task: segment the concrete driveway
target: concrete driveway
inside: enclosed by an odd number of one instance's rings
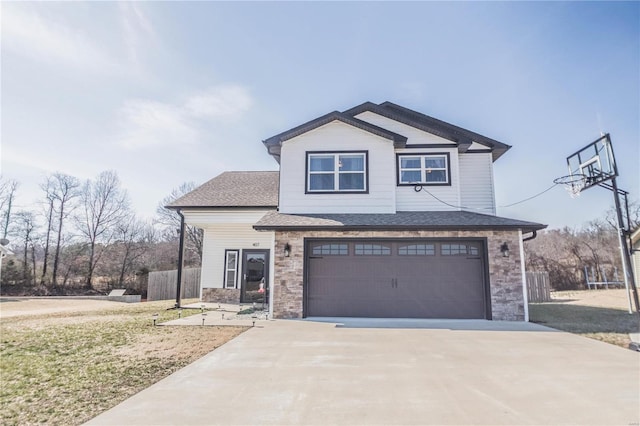
[[[510,424],[607,424],[638,425],[640,421],[640,355],[636,352],[532,324],[482,321],[414,321],[393,323],[397,328],[367,328],[381,323],[359,321],[348,322],[346,328],[334,324],[308,321],[264,321],[227,344],[90,421],[91,425],[253,425],[414,424]]]

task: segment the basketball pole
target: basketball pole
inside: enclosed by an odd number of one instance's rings
[[[619,190],[617,186],[616,178],[614,175],[611,180],[611,184],[613,191],[616,209],[616,212],[618,224],[618,236],[620,241],[620,245],[622,249],[623,265],[623,271],[625,274],[625,281],[627,281],[631,284],[634,301],[637,313],[640,315],[640,303],[630,255],[630,251],[627,243],[627,239],[625,233],[625,227],[622,213],[622,209],[619,197]]]

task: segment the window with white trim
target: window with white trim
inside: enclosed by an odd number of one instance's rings
[[[367,192],[367,152],[356,152],[330,153],[307,153],[307,192]]]
[[[449,154],[407,154],[398,155],[398,183],[402,185],[416,184],[425,185],[446,185],[450,184],[449,161]]]
[[[239,250],[225,250],[225,265],[224,288],[237,288],[238,263]]]

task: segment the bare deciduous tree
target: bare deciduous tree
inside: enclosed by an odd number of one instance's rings
[[[55,246],[53,260],[53,270],[51,281],[55,286],[56,284],[63,230],[65,221],[76,206],[71,202],[79,196],[80,181],[76,178],[62,173],[56,172],[46,178],[46,181],[41,185],[41,189],[45,192],[45,210],[44,215],[45,227],[43,264],[41,278],[42,285],[46,281],[52,241],[52,233],[56,232]]]
[[[52,177],[47,177],[45,183],[40,186],[45,193],[46,202],[45,205],[45,225],[46,229],[44,237],[44,246],[43,265],[40,283],[44,286],[48,267],[49,249],[51,240],[51,234],[53,230],[54,197],[52,193],[53,191],[53,184]]]
[[[1,238],[6,239],[9,231],[9,227],[10,223],[12,206],[19,183],[14,180],[7,180],[0,178],[0,213],[2,220],[2,227]]]
[[[165,231],[165,238],[169,240],[175,240],[176,232],[180,227],[181,219],[177,212],[164,207],[189,192],[196,188],[196,184],[192,182],[186,182],[176,188],[158,204],[156,211],[157,215],[156,223],[162,225]],[[203,233],[202,229],[192,226],[186,225],[185,229],[186,245],[185,249],[192,252],[199,262],[202,256]]]
[[[553,287],[558,290],[582,288],[585,284],[585,268],[599,281],[603,280],[606,273],[608,281],[615,278],[615,272],[621,270],[621,260],[616,229],[602,220],[595,220],[586,224],[580,229],[573,229],[566,227],[560,230],[551,230],[540,233],[537,238],[525,244],[526,262],[527,268],[531,270],[540,270],[549,272]]]
[[[27,211],[20,211],[15,214],[15,219],[12,223],[11,233],[21,240],[22,250],[22,268],[23,266],[22,281],[23,285],[35,285],[35,249],[34,245],[36,228],[35,218],[33,212]],[[32,262],[30,262],[29,254],[32,256]]]
[[[148,228],[152,226],[137,219],[133,215],[127,220],[121,222],[117,229],[117,239],[122,248],[118,284],[121,287],[125,286],[125,275],[132,270],[136,261],[143,256],[148,249],[146,240],[146,236],[149,235]]]
[[[57,283],[57,277],[60,260],[60,253],[63,236],[63,227],[66,220],[77,206],[72,202],[80,196],[80,181],[75,177],[60,173],[55,173],[51,178],[52,181],[51,194],[54,200],[54,209],[56,214],[57,224],[57,229],[56,245],[54,254],[52,276],[52,283],[55,287]]]
[[[87,271],[84,284],[88,288],[92,288],[92,280],[96,266],[105,250],[113,237],[118,225],[128,216],[129,206],[128,195],[121,187],[117,174],[113,171],[104,171],[98,175],[96,179],[87,181],[82,189],[81,198],[81,212],[77,220],[79,230],[86,240],[88,247]]]

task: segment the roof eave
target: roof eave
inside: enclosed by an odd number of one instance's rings
[[[278,205],[271,205],[249,206],[239,206],[235,205],[225,206],[196,206],[192,205],[184,206],[174,206],[169,205],[163,207],[171,210],[223,210],[225,209],[240,210],[244,209],[249,210],[273,210],[277,209]]]
[[[335,121],[339,121],[381,137],[391,140],[394,144],[394,148],[401,148],[405,146],[407,141],[407,137],[345,114],[338,111],[337,110],[288,130],[262,141],[267,149],[269,154],[279,158],[282,143],[290,139],[294,138],[317,128]]]
[[[512,147],[509,145],[460,127],[409,109],[387,101],[379,105],[374,104],[370,102],[365,103],[344,112],[344,113],[357,115],[365,111],[370,111],[404,123],[411,126],[455,142],[465,144],[470,140],[489,147],[492,151],[492,158],[494,162]]]
[[[528,226],[508,225],[462,225],[458,226],[452,225],[382,225],[378,226],[374,225],[300,225],[296,226],[292,225],[285,225],[281,226],[275,225],[254,225],[253,228],[259,231],[317,231],[321,230],[332,231],[372,231],[370,230],[383,231],[416,230],[438,230],[442,231],[465,230],[521,230],[524,232],[531,232],[545,229],[548,225],[537,224]]]

